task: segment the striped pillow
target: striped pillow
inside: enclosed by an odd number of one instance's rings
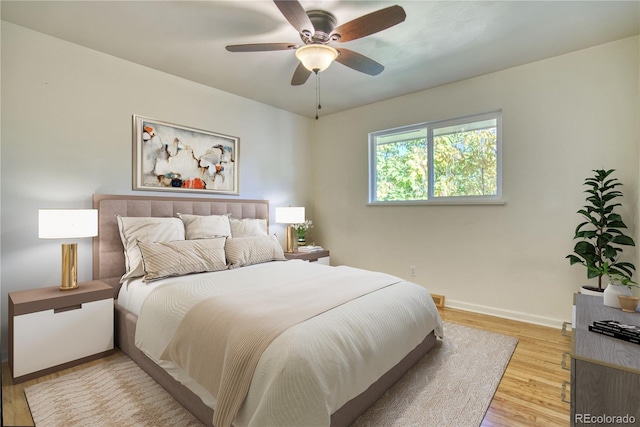
[[[258,236],[232,238],[227,239],[225,246],[225,251],[227,259],[230,264],[229,268],[233,268],[271,261],[282,260],[287,260],[284,256],[283,250],[277,239],[274,235]]]
[[[138,242],[165,242],[185,239],[184,225],[180,219],[168,217],[125,217],[117,215],[117,219],[120,236],[123,244],[125,260],[126,271],[121,280],[123,283],[126,279],[144,276],[144,272]]]
[[[250,218],[240,219],[230,218],[231,236],[235,238],[238,237],[263,236],[268,236],[267,227],[267,219],[248,219]]]
[[[203,239],[209,239],[223,236],[227,237],[231,237],[231,229],[229,217],[228,215],[211,215],[205,216],[184,214],[178,213],[179,218],[183,221],[185,228],[186,240]]]
[[[150,281],[167,277],[184,275],[194,273],[223,270],[227,268],[224,248],[225,244],[225,238],[188,240],[166,242],[138,242],[142,257],[144,272],[144,281]]]

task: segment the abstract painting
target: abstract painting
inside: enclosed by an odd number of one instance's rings
[[[238,180],[238,162],[239,138],[169,123],[145,117],[133,115],[133,132],[134,190],[180,191],[218,193],[230,195],[239,195]]]

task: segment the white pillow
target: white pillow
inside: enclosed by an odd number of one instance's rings
[[[250,219],[248,218],[240,220],[238,219],[230,218],[231,232],[231,236],[235,238],[236,237],[263,236],[267,236],[267,219]]]
[[[185,239],[184,226],[182,222],[179,218],[158,217],[123,217],[118,215],[117,218],[120,235],[124,248],[126,271],[120,281],[123,282],[127,279],[135,277],[140,277],[144,275],[140,250],[138,246],[138,241],[147,242],[165,242]]]
[[[223,236],[228,237],[232,235],[230,223],[228,215],[216,215],[204,216],[184,214],[178,213],[179,218],[183,221],[185,229],[185,236],[187,240],[202,239],[209,239]]]
[[[274,235],[268,236],[233,237],[226,240],[225,251],[227,260],[230,264],[230,268],[234,268],[271,261],[281,260],[282,261],[287,260],[284,256],[283,250],[277,239]]]
[[[203,272],[225,270],[227,267],[224,248],[225,244],[225,236],[214,239],[182,240],[166,242],[138,242],[142,257],[144,272],[144,282],[162,278]]]

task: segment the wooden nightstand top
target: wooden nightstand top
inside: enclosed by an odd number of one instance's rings
[[[62,291],[56,286],[21,291],[17,291],[9,293],[10,305],[13,309],[12,314],[17,315],[32,313],[45,310],[58,309],[93,301],[111,298],[113,298],[113,288],[105,283],[100,281],[91,281],[89,282],[80,283],[78,289]]]
[[[290,259],[313,260],[318,260],[316,259],[330,256],[329,250],[321,250],[323,251],[307,252],[302,252],[284,253],[286,259]]]

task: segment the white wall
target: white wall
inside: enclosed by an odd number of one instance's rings
[[[378,270],[409,278],[409,266],[417,266],[417,277],[411,279],[437,294],[445,294],[447,305],[555,326],[571,318],[572,295],[587,280],[583,267],[570,267],[565,257],[573,248],[573,232],[580,219],[576,212],[584,202],[582,182],[594,169],[615,168],[617,177],[624,183],[625,209],[621,211],[634,236],[638,188],[639,39],[634,37],[593,48],[378,103],[322,118],[318,123],[312,154],[314,159],[314,201],[317,240],[331,250],[332,262]],[[507,204],[499,206],[367,206],[368,182],[367,136],[369,132],[422,122],[464,116],[499,109],[503,111],[503,194]],[[633,248],[625,253],[630,260],[637,260]]]
[[[17,290],[58,285],[60,278],[60,241],[38,240],[37,214],[38,208],[90,208],[93,193],[132,194],[132,114],[138,114],[178,124],[240,137],[240,199],[270,199],[272,214],[277,205],[306,204],[310,187],[308,142],[312,137],[313,121],[309,119],[141,66],[7,23],[2,21],[1,35],[2,73],[1,219],[2,355],[6,360],[7,326],[7,293]],[[86,239],[79,244],[79,280],[91,279],[91,239]],[[137,192],[144,195],[170,195],[163,193]],[[284,231],[274,224],[271,231]],[[180,194],[193,197],[193,192]]]

